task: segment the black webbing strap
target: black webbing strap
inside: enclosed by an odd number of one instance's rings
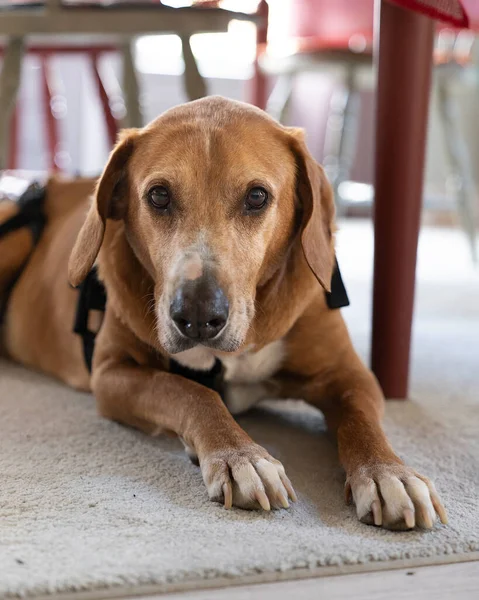
[[[215,359],[215,363],[211,369],[206,371],[193,369],[189,368],[170,358],[170,372],[194,381],[202,385],[218,392],[222,397],[223,393],[223,363],[217,358]]]
[[[97,268],[93,267],[83,282],[79,285],[77,307],[73,331],[82,338],[84,359],[88,369],[91,373],[92,365],[92,361],[96,335],[96,332],[89,330],[89,319],[90,311],[94,310],[104,312],[106,307],[106,291],[102,282],[98,279]]]
[[[338,263],[336,258],[335,268],[333,272],[331,284],[331,292],[326,292],[326,298],[329,309],[338,309],[344,307],[349,306],[350,302],[348,296],[341,274]]]

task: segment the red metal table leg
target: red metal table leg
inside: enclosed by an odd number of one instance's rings
[[[380,35],[376,30],[376,43],[378,75],[375,165],[375,243],[372,352],[372,367],[387,397],[403,399],[407,396],[417,248],[421,212],[424,164],[434,35],[433,20],[382,0],[380,14]]]

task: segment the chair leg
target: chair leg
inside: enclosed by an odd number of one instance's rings
[[[208,95],[206,83],[199,71],[196,59],[191,48],[190,35],[180,35],[182,46],[183,55],[185,67],[184,74],[184,87],[188,100],[195,100],[204,97]]]
[[[111,108],[109,96],[102,79],[99,69],[98,58],[97,54],[93,52],[89,52],[89,55],[92,72],[96,83],[98,93],[102,108],[106,126],[108,139],[111,148],[114,146],[117,140],[119,126]]]
[[[67,151],[62,149],[60,125],[61,116],[55,109],[53,102],[61,102],[65,103],[65,113],[66,111],[66,101],[60,79],[49,59],[49,55],[45,54],[41,56],[41,67],[42,85],[45,126],[47,137],[47,141],[49,157],[49,169],[55,172],[61,170],[70,163]]]
[[[0,75],[0,169],[5,169],[7,165],[10,134],[11,119],[14,110],[21,79],[21,64],[24,51],[24,42],[23,38],[11,38],[6,45],[3,57],[3,66]]]
[[[327,120],[325,146],[325,167],[333,187],[338,215],[341,214],[342,205],[339,191],[339,187],[342,182],[348,180],[355,156],[357,139],[359,105],[360,97],[356,82],[356,73],[354,67],[349,67],[347,73],[344,88],[334,93],[330,105],[330,112]]]
[[[399,7],[386,0],[381,0],[376,125],[375,174],[375,245],[373,311],[372,366],[386,396],[390,398],[407,398],[417,249],[421,210],[424,163],[434,36],[434,22],[429,18]]]
[[[140,102],[140,89],[137,72],[135,67],[132,47],[134,40],[129,40],[122,45],[123,67],[123,91],[126,110],[126,115],[123,122],[125,127],[133,127],[140,128],[143,124],[143,119]]]
[[[286,73],[278,76],[276,83],[268,99],[266,106],[266,112],[281,123],[285,123],[288,115],[288,111],[292,94],[294,81],[294,73]]]
[[[261,69],[259,65],[259,58],[261,53],[266,47],[268,30],[269,8],[266,0],[261,0],[258,6],[257,16],[261,19],[257,26],[256,41],[256,55],[253,67],[254,71],[251,83],[251,103],[261,109],[265,110],[267,103],[267,93],[268,83],[266,74]]]
[[[9,142],[7,162],[7,169],[14,170],[18,168],[19,146],[19,134],[20,112],[20,103],[17,99],[16,105],[11,116],[9,131]]]
[[[450,87],[450,78],[447,73],[440,73],[438,77],[438,96],[439,112],[444,132],[444,137],[452,173],[457,183],[457,194],[458,208],[462,225],[470,243],[472,259],[477,265],[478,257],[476,225],[477,221],[477,212],[476,208],[478,196],[470,159],[470,154],[465,140],[461,130],[459,107]]]

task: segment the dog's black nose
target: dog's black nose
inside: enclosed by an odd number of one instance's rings
[[[218,335],[225,327],[229,312],[229,303],[224,293],[212,278],[199,278],[201,279],[186,282],[177,289],[170,306],[170,315],[180,332],[188,338],[198,340],[209,340]]]

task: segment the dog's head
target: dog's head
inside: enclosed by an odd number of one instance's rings
[[[172,354],[200,345],[227,352],[237,350],[244,341],[254,316],[257,291],[283,269],[296,244],[302,246],[302,255],[323,288],[329,289],[334,261],[333,234],[334,206],[330,187],[320,166],[316,164],[306,148],[301,130],[282,127],[261,111],[250,106],[220,98],[208,98],[173,108],[142,130],[126,130],[112,153],[97,187],[96,196],[76,243],[70,261],[70,280],[75,286],[80,283],[94,264],[102,242],[107,219],[123,220],[127,239],[133,251],[154,282],[155,310],[160,346]]]

